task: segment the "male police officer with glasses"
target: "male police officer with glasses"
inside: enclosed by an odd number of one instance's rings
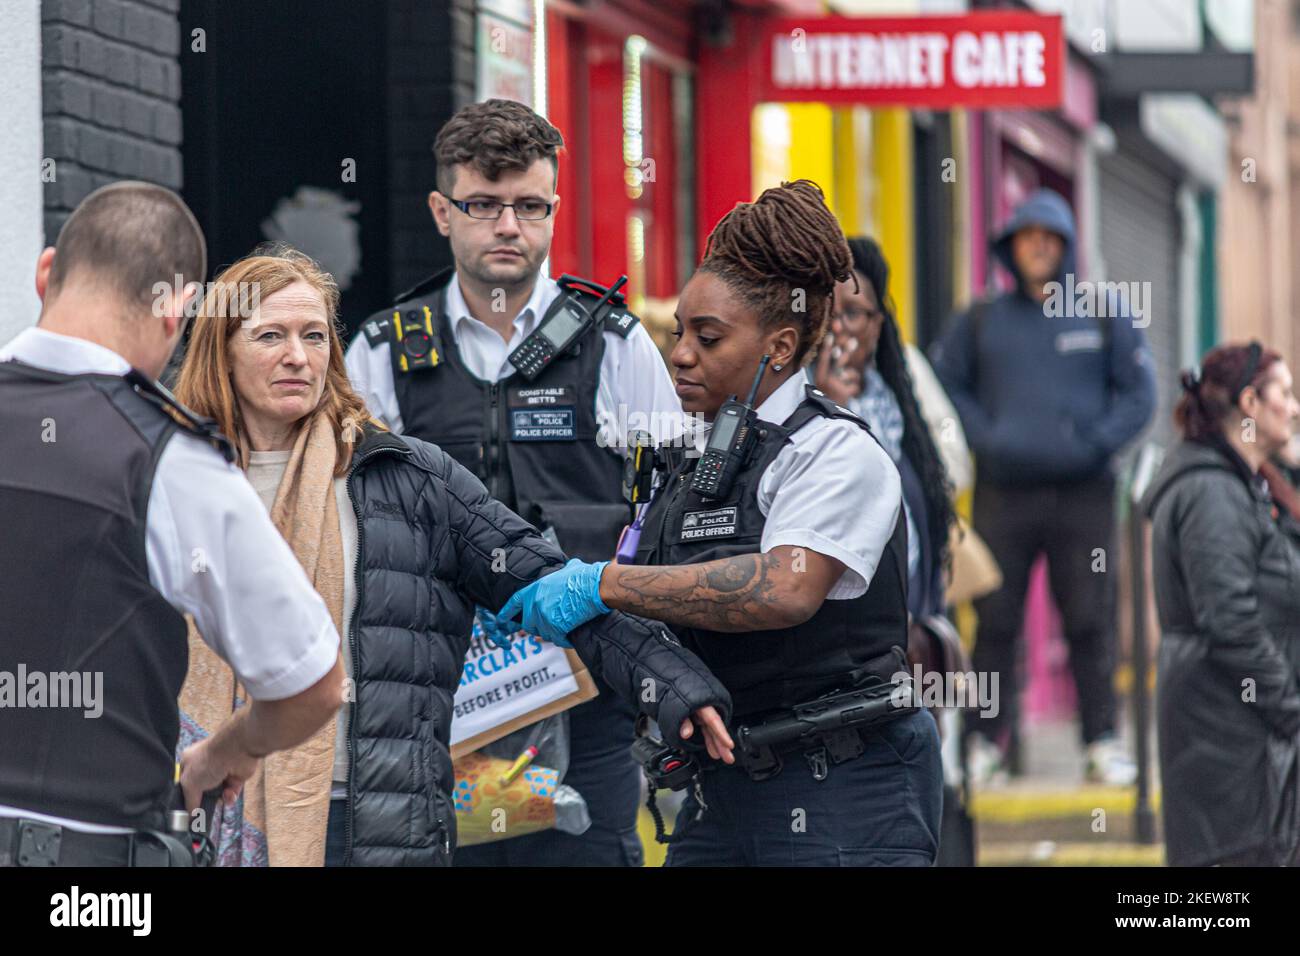
[[[680,430],[681,407],[662,357],[620,295],[601,305],[602,286],[542,276],[561,199],[556,193],[560,132],[543,118],[515,101],[491,100],[464,108],[443,127],[435,143],[437,186],[427,200],[439,233],[449,238],[456,267],[433,276],[366,321],[347,355],[348,374],[370,409],[393,429],[437,444],[482,479],[492,495],[544,531],[552,530],[566,554],[592,561],[611,558],[630,512],[620,493],[625,439],[618,423],[644,417],[654,438],[666,438]],[[593,826],[578,838],[552,830],[459,850],[456,865],[639,865],[641,852],[636,826],[640,771],[630,755],[634,714],[607,691],[570,711],[571,757],[566,781],[587,799]]]
[[[159,186],[126,181],[98,189],[81,203],[37,262],[36,287],[43,304],[38,324],[0,348],[0,603],[0,866],[188,865],[188,841],[167,834],[179,724],[178,700],[188,660],[185,613],[236,674],[252,699],[216,733],[184,751],[181,781],[189,807],[218,786],[230,803],[264,755],[301,744],[335,714],[343,698],[339,638],[326,608],[245,478],[232,464],[233,451],[208,421],[185,411],[155,382],[184,331],[186,308],[206,270],[205,242],[197,223],[180,198]],[[88,679],[102,690],[93,710],[69,706],[60,690]]]

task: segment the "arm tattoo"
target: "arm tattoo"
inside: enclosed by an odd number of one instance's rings
[[[692,565],[644,567],[621,566],[608,603],[613,607],[657,619],[669,624],[726,632],[743,632],[778,628],[790,625],[789,593],[783,585],[786,571],[778,554],[770,552],[740,555]]]

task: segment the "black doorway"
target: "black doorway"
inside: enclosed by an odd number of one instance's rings
[[[271,237],[283,238],[318,258],[342,286],[341,317],[349,332],[390,296],[388,249],[388,167],[385,153],[387,108],[385,60],[388,4],[357,3],[350,0],[188,0],[181,7],[184,194],[208,236],[211,275]]]

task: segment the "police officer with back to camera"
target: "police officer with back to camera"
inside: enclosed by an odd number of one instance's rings
[[[40,866],[192,865],[190,835],[171,831],[179,719],[178,698],[188,661],[185,614],[192,614],[212,648],[233,667],[252,699],[220,729],[182,754],[181,786],[189,809],[217,788],[230,803],[264,755],[300,744],[334,715],[343,696],[338,636],[325,606],[242,474],[231,463],[234,452],[210,422],[188,412],[155,382],[184,331],[186,309],[206,271],[205,242],[196,220],[177,195],[153,184],[122,182],[98,189],[81,203],[37,262],[36,285],[42,304],[39,322],[0,348],[0,510],[5,522],[0,555],[0,865]],[[72,691],[78,686],[97,698],[91,708]]]
[[[714,228],[704,260],[678,299],[678,342],[671,355],[683,406],[710,424],[696,435],[697,457],[668,450],[665,475],[643,516],[635,563],[575,564],[519,590],[499,613],[548,638],[612,607],[667,621],[733,695],[736,765],[712,764],[698,774],[671,838],[667,865],[930,865],[936,857],[941,805],[939,741],[933,717],[919,708],[906,677],[906,538],[899,475],[863,420],[824,397],[800,372],[825,332],[834,286],[852,273],[850,251],[816,184],[803,180],[765,191],[754,203],[740,204]],[[677,765],[667,758],[652,766],[668,780]]]
[[[566,554],[592,561],[612,556],[630,512],[620,490],[627,423],[641,419],[653,436],[682,413],[659,350],[617,292],[565,276],[556,282],[542,274],[561,198],[555,194],[561,133],[543,118],[515,101],[490,100],[461,109],[443,128],[436,139],[437,184],[428,201],[438,231],[449,238],[455,265],[400,296],[397,304],[368,318],[346,356],[349,375],[370,409],[393,429],[437,444],[482,479],[491,494],[546,533],[553,532]],[[628,751],[635,715],[605,689],[596,699],[570,710],[571,754],[567,781],[587,799],[593,826],[580,837],[549,831],[461,849],[456,865],[637,865],[641,850],[635,828],[639,788],[638,770]]]

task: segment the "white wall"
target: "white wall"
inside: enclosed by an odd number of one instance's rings
[[[43,243],[43,187],[41,179],[42,138],[39,4],[28,0],[0,0],[0,101],[0,345],[37,320],[40,304],[33,287],[35,262]]]

